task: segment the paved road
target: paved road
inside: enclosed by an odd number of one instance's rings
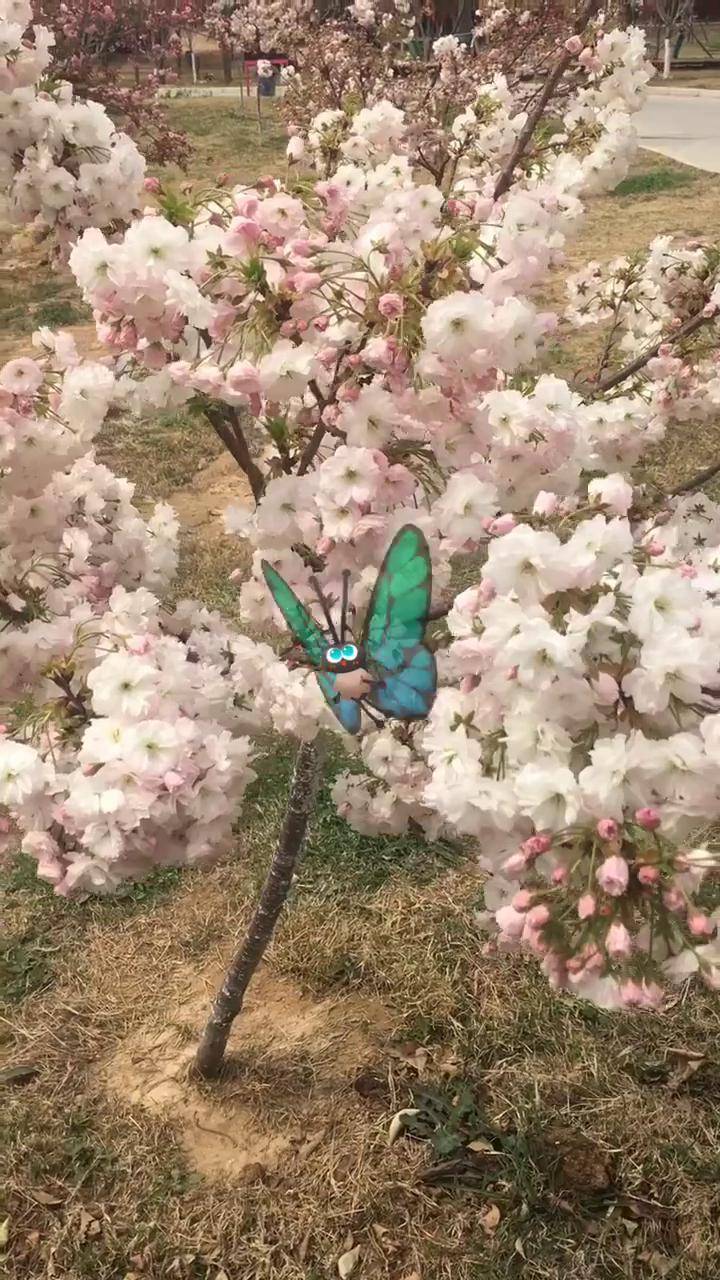
[[[636,119],[640,143],[645,148],[708,171],[720,173],[720,91],[711,96],[687,97],[670,92],[664,94],[656,93],[651,94]]]

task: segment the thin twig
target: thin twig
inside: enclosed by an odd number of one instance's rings
[[[657,355],[660,347],[667,343],[675,343],[691,335],[716,318],[701,311],[690,318],[673,333],[663,335],[647,349],[621,369],[597,381],[576,386],[576,390],[583,391],[605,392],[622,383],[645,367],[648,362]]]
[[[498,200],[511,187],[515,169],[525,153],[531,141],[537,125],[546,107],[568,67],[577,56],[564,48],[548,74],[535,106],[521,131],[511,154],[497,181],[494,192],[494,199]],[[574,34],[581,34],[599,7],[600,0],[586,0],[573,27]]]
[[[696,490],[715,477],[720,471],[720,462],[716,462],[698,472],[688,480],[675,487],[671,492],[671,496],[678,496]]]

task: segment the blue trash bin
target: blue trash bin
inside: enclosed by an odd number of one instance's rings
[[[272,76],[264,77],[258,77],[258,96],[269,97],[275,96],[276,88],[276,81],[277,73],[274,69]]]

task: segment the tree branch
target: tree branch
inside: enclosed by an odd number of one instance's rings
[[[597,392],[604,392],[613,388],[644,368],[649,361],[656,356],[661,346],[667,343],[674,343],[690,336],[702,327],[714,320],[715,316],[706,316],[703,310],[691,317],[674,333],[662,335],[657,341],[621,369],[595,382],[576,385],[575,389],[579,391],[590,390]]]
[[[720,462],[716,462],[698,472],[688,480],[682,483],[670,491],[670,496],[678,496],[696,490],[720,473]]]
[[[205,405],[204,412],[216,433],[246,476],[256,502],[261,499],[265,487],[265,477],[253,460],[237,414],[235,409],[228,406]]]
[[[234,955],[214,1003],[197,1052],[194,1068],[200,1076],[207,1078],[217,1076],[222,1068],[227,1041],[233,1022],[241,1011],[248,986],[260,963],[271,940],[279,917],[292,884],[295,868],[303,849],[319,779],[320,759],[316,743],[302,742],[297,754],[283,827],[253,916],[244,938]]]
[[[561,80],[567,68],[574,60],[576,56],[564,48],[548,74],[537,101],[517,139],[515,146],[495,186],[494,197],[496,201],[509,189],[513,181],[514,170],[524,155],[532,139],[535,130],[547,105]],[[599,8],[600,0],[586,0],[573,27],[574,34],[582,34],[589,20]]]

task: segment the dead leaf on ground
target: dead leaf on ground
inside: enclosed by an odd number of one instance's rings
[[[671,1275],[678,1265],[680,1259],[674,1258],[670,1258],[655,1251],[649,1251],[638,1255],[639,1260],[648,1264],[648,1265],[656,1275],[663,1278]]]
[[[39,1074],[40,1066],[29,1063],[11,1066],[0,1070],[0,1084],[19,1084],[24,1083],[32,1079]]]
[[[396,1046],[389,1051],[390,1056],[404,1063],[416,1071],[419,1078],[423,1077],[426,1072],[431,1056],[430,1050],[414,1042],[407,1042]]]
[[[0,1250],[4,1250],[9,1238],[9,1232],[10,1218],[6,1217],[0,1224]]]
[[[480,1214],[480,1223],[483,1230],[486,1235],[490,1236],[494,1235],[501,1220],[501,1213],[499,1207],[494,1204],[489,1204]]]
[[[89,1239],[95,1238],[101,1233],[102,1227],[101,1222],[84,1208],[81,1208],[78,1218],[77,1233],[77,1238],[79,1242]]]
[[[496,1154],[493,1144],[486,1139],[479,1138],[467,1143],[467,1149],[476,1153],[489,1153]]]
[[[419,1108],[403,1108],[394,1115],[389,1126],[387,1141],[390,1146],[394,1144],[404,1131],[406,1126],[406,1120],[420,1114]]]
[[[61,1206],[64,1202],[64,1198],[52,1193],[49,1193],[42,1190],[33,1190],[29,1193],[36,1202],[47,1207],[54,1208]]]
[[[298,1149],[297,1154],[300,1159],[306,1159],[319,1148],[327,1134],[327,1129],[324,1127],[309,1134]]]
[[[346,1252],[338,1259],[337,1268],[340,1280],[346,1280],[353,1272],[360,1258],[360,1246],[356,1246]]]
[[[688,1081],[706,1061],[706,1057],[703,1053],[681,1048],[671,1048],[666,1051],[666,1061],[675,1059],[675,1065],[667,1078],[667,1086],[670,1091],[675,1090]]]
[[[308,1229],[297,1248],[296,1253],[297,1259],[301,1264],[305,1262],[309,1248],[311,1237],[311,1231]]]

